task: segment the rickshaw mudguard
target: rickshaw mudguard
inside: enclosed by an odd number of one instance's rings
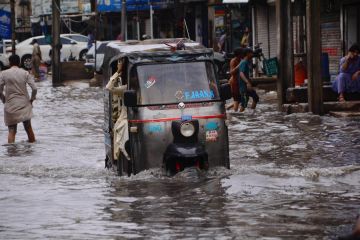
[[[208,170],[209,164],[208,159],[208,155],[203,145],[199,143],[183,144],[175,143],[171,143],[167,148],[164,154],[163,167],[166,171],[169,176],[173,175],[179,172],[184,170],[186,168],[192,167],[196,167],[200,170]]]

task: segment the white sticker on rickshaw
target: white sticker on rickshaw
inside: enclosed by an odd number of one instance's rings
[[[218,137],[218,131],[216,130],[212,130],[210,131],[206,131],[206,141],[209,142],[213,142],[217,141]]]
[[[154,76],[150,76],[146,82],[145,83],[145,88],[149,89],[151,87],[156,83],[156,78]]]

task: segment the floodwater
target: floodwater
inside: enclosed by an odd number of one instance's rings
[[[98,88],[88,88],[83,85],[52,88],[49,82],[41,82],[39,86],[38,100],[34,102],[33,126],[38,140],[35,144],[28,144],[22,126],[18,127],[17,144],[6,145],[7,130],[3,123],[0,130],[0,239],[225,239],[333,239],[337,236],[350,233],[360,208],[360,119],[333,118],[328,116],[319,117],[308,114],[284,115],[276,112],[274,93],[261,93],[262,101],[255,113],[230,114],[230,143],[231,169],[213,168],[206,177],[195,179],[181,176],[170,179],[162,176],[160,169],[152,169],[130,177],[119,177],[104,169],[104,151],[102,129],[103,119],[102,90]],[[2,121],[3,115],[2,109],[0,115]]]

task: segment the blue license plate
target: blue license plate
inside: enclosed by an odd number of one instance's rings
[[[181,117],[181,121],[188,121],[192,120],[192,116],[190,115],[184,115],[182,116]]]

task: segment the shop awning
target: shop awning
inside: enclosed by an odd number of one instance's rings
[[[249,0],[223,0],[223,3],[229,4],[230,3],[248,3]]]

